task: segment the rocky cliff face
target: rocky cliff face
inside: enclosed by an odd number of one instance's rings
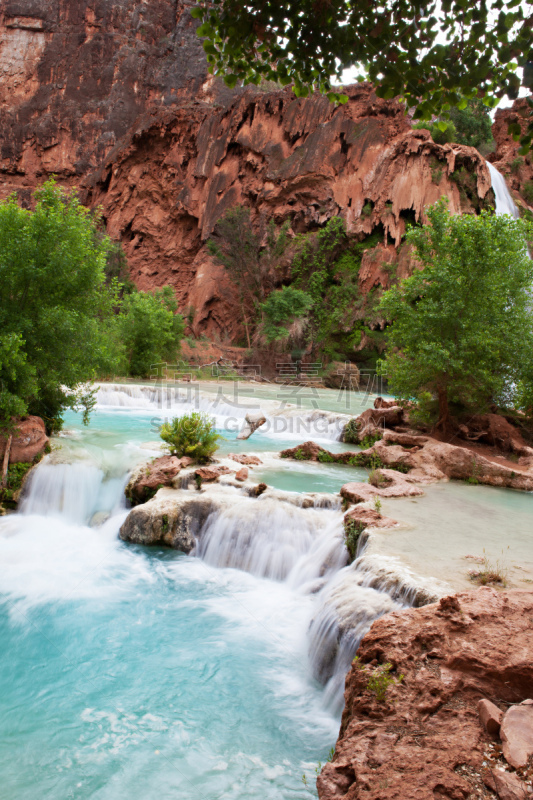
[[[100,172],[86,179],[88,203],[102,205],[110,234],[123,240],[134,281],[142,288],[174,284],[182,307],[194,306],[196,331],[237,333],[232,290],[206,252],[205,243],[219,217],[231,206],[241,202],[252,207],[255,217],[273,218],[279,223],[289,219],[293,233],[316,229],[337,213],[345,218],[348,231],[362,241],[378,228],[383,238],[379,250],[363,261],[360,278],[362,292],[387,283],[389,274],[381,263],[400,260],[400,268],[408,269],[408,260],[399,258],[397,251],[407,221],[422,218],[424,207],[447,193],[452,211],[467,210],[489,198],[490,178],[484,161],[473,148],[433,144],[426,131],[413,131],[398,102],[378,100],[369,84],[349,88],[349,103],[337,109],[321,96],[299,101],[290,91],[245,93],[223,106],[197,99],[172,110],[147,114],[133,129],[126,144],[109,152]]]
[[[526,157],[518,155],[520,144],[514,140],[508,132],[508,124],[518,122],[524,134],[528,125],[530,109],[525,97],[515,101],[510,108],[496,110],[493,128],[493,135],[496,142],[496,150],[488,158],[504,176],[518,206],[523,209],[533,208],[533,157],[531,153]],[[530,185],[529,192],[526,186]]]
[[[360,241],[378,230],[383,243],[364,255],[358,280],[362,294],[390,283],[390,270],[382,265],[395,263],[400,279],[411,270],[409,254],[398,249],[407,221],[423,218],[423,207],[447,193],[452,211],[469,210],[490,200],[490,177],[483,159],[471,148],[434,144],[425,131],[413,131],[398,102],[379,100],[367,83],[350,88],[348,104],[336,109],[321,95],[298,101],[289,90],[272,92],[253,90],[229,92],[206,77],[206,65],[185,0],[155,0],[151,2],[87,0],[3,0],[0,21],[0,66],[4,79],[0,89],[1,197],[14,190],[28,203],[31,190],[53,172],[64,184],[79,187],[85,203],[102,206],[110,235],[123,242],[133,280],[142,290],[172,284],[182,309],[195,308],[194,330],[231,340],[240,331],[233,290],[220,268],[213,264],[204,245],[221,213],[238,202],[251,206],[254,217],[274,218],[279,223],[289,219],[294,233],[316,229],[337,213],[345,218],[348,230]]]
[[[2,196],[14,189],[26,195],[51,172],[63,180],[76,184],[87,172],[100,166],[103,160],[147,108],[168,107],[199,92],[207,73],[202,47],[194,32],[195,24],[182,0],[152,0],[148,3],[131,0],[116,0],[112,3],[101,0],[3,0],[0,7],[0,120]]]

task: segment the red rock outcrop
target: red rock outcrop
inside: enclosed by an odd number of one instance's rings
[[[16,428],[11,443],[9,459],[9,464],[18,463],[31,463],[39,454],[43,453],[49,440],[46,434],[45,423],[40,417],[34,416],[28,416],[27,418],[16,423]],[[0,465],[4,456],[8,437],[4,436],[0,436]]]
[[[26,199],[34,187],[52,172],[67,183],[78,184],[82,176],[101,165],[104,158],[148,108],[165,108],[196,95],[207,77],[204,51],[194,31],[196,26],[187,9],[189,0],[152,0],[148,3],[124,0],[107,3],[96,0],[4,0],[0,5],[0,137],[2,141],[0,169],[3,178],[0,190],[2,196],[15,189]]]
[[[493,740],[480,722],[477,705],[485,697],[504,709],[529,697],[533,683],[533,643],[530,620],[533,613],[533,592],[518,590],[499,592],[489,587],[442,599],[438,604],[392,613],[376,621],[363,640],[354,663],[346,679],[345,708],[333,760],[325,766],[316,781],[320,800],[422,800],[482,798],[494,797],[485,789],[498,779],[500,798],[513,796],[502,793],[513,782],[526,792],[526,785],[518,774],[508,781],[497,767],[486,769]],[[382,674],[386,663],[391,665],[388,674],[393,680],[380,698],[368,680]]]
[[[513,103],[512,107],[497,110],[492,128],[493,135],[496,142],[496,151],[487,157],[504,176],[517,204],[522,206],[526,204],[531,208],[533,204],[530,198],[527,202],[524,193],[525,182],[533,181],[533,153],[525,157],[518,154],[520,143],[514,140],[508,132],[508,124],[518,122],[524,135],[529,121],[530,109],[525,98],[520,98]]]

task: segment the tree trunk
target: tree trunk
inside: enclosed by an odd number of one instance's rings
[[[249,332],[247,320],[244,308],[244,304],[241,304],[241,306],[243,317],[244,324],[246,335],[248,347],[248,349],[251,349],[251,345]]]
[[[436,429],[441,431],[445,439],[449,438],[451,431],[451,421],[448,402],[447,387],[438,387],[437,391],[439,407],[439,419],[436,425]]]
[[[0,485],[0,488],[4,489],[7,484],[7,477],[9,462],[10,451],[12,442],[12,434],[10,434],[8,438],[5,451],[3,460],[2,473],[2,477]]]

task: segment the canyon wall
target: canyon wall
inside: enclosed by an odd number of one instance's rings
[[[414,130],[397,101],[379,100],[368,83],[348,88],[349,103],[336,109],[322,95],[299,100],[289,91],[263,91],[258,88],[230,91],[207,75],[203,51],[185,0],[157,0],[149,3],[120,0],[111,4],[100,0],[4,0],[0,7],[0,67],[4,77],[0,91],[0,197],[16,190],[23,203],[29,203],[32,189],[52,173],[66,186],[77,186],[85,203],[102,207],[109,234],[123,243],[133,280],[142,290],[172,284],[182,310],[194,308],[193,331],[231,341],[240,334],[233,287],[206,251],[206,241],[220,215],[236,202],[250,205],[255,219],[290,220],[292,234],[315,230],[340,213],[350,232],[361,241],[378,230],[383,243],[364,254],[359,277],[361,293],[389,285],[390,271],[383,266],[395,262],[400,279],[411,269],[409,254],[398,248],[407,222],[422,219],[424,206],[447,194],[452,212],[477,209],[492,201],[488,169],[476,150],[458,145],[436,145],[425,131]]]

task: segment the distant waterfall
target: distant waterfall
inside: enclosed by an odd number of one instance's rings
[[[519,212],[517,207],[513,200],[503,176],[491,163],[486,161],[491,177],[492,187],[495,193],[496,211],[496,215],[501,215],[506,214],[515,219],[519,219]]]

